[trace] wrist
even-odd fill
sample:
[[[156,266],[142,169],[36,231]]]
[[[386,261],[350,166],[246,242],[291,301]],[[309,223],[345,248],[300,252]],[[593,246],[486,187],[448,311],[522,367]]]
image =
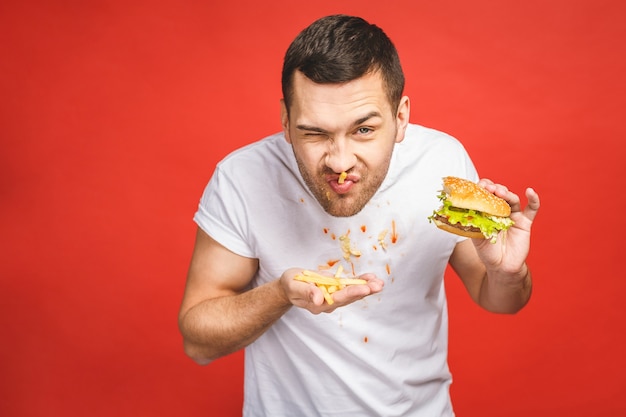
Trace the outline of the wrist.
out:
[[[282,278],[278,278],[273,283],[275,292],[278,302],[288,308],[292,306],[293,304],[289,298]]]
[[[515,287],[525,287],[530,284],[531,278],[530,270],[526,263],[523,263],[519,269],[513,270],[508,270],[496,269],[489,272],[487,274],[488,279],[493,282],[501,285]]]

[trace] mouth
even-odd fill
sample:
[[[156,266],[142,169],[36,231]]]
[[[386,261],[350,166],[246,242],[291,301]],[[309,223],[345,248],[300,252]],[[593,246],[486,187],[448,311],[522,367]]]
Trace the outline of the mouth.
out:
[[[359,180],[358,176],[351,174],[344,177],[346,178],[342,178],[342,176],[336,175],[326,176],[326,181],[331,189],[337,194],[342,195],[348,193],[356,184]]]

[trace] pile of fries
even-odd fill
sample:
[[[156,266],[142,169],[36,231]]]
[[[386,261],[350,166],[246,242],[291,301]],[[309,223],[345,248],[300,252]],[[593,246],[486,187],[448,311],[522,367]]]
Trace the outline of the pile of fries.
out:
[[[331,306],[334,302],[331,294],[350,285],[362,285],[367,283],[366,280],[355,278],[341,278],[341,276],[343,269],[340,264],[334,276],[333,277],[322,275],[312,271],[307,270],[303,270],[301,274],[296,275],[294,279],[305,282],[313,283],[320,288],[327,303]]]

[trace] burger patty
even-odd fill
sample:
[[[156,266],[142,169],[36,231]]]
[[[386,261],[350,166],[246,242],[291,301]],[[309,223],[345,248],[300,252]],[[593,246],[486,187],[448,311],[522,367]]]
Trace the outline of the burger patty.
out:
[[[460,223],[453,224],[449,222],[447,217],[438,214],[434,216],[435,219],[443,223],[445,223],[451,226],[465,231],[474,232],[480,232],[482,231],[478,228],[473,226],[464,226]]]

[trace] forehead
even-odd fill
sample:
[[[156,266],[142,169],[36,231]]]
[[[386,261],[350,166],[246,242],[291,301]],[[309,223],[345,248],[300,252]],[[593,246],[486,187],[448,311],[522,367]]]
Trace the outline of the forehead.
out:
[[[296,71],[293,84],[293,98],[290,110],[291,115],[298,118],[330,118],[335,119],[343,117],[353,117],[355,114],[377,112],[381,114],[391,114],[391,108],[382,78],[378,72],[367,74],[362,77],[345,83],[329,84],[319,84],[312,81],[300,72]]]

